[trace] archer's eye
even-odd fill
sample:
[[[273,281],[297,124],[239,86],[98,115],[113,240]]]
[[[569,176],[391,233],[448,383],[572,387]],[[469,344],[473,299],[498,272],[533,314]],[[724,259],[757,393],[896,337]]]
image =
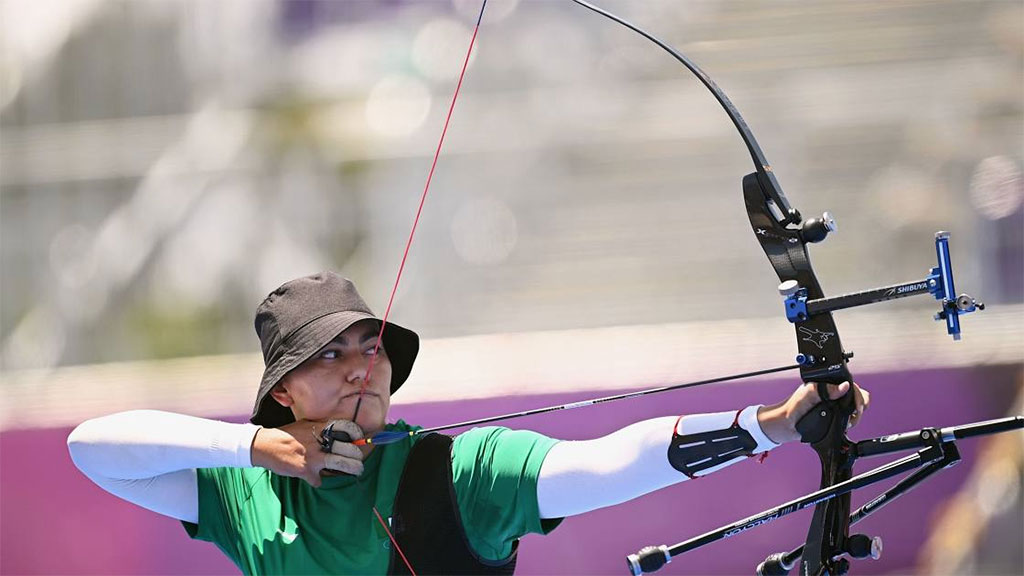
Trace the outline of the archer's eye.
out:
[[[324,350],[319,354],[319,358],[324,359],[337,359],[340,355],[339,350],[329,349],[328,350]]]

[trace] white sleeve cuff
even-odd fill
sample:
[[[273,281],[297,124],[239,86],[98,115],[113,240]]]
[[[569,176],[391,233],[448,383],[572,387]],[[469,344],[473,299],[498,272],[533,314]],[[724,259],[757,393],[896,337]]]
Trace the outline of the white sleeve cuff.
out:
[[[224,462],[225,466],[237,468],[247,468],[252,467],[252,445],[255,435],[262,427],[251,424],[235,424],[219,428],[210,445],[211,452],[215,460]]]
[[[780,445],[771,440],[763,431],[757,419],[757,412],[764,405],[751,405],[741,411],[737,420],[739,426],[751,434],[757,445],[752,453],[756,454],[768,451]]]

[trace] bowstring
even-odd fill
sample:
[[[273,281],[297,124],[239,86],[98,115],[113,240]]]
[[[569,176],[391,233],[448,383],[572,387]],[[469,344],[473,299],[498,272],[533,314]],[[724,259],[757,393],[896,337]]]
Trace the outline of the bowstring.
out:
[[[380,329],[359,393],[352,420],[356,421],[364,394],[371,377],[372,370],[379,352],[386,326],[420,218],[454,109],[459,94],[481,23],[487,0],[483,0],[459,77],[448,111],[421,197],[398,271],[381,324]],[[375,505],[372,510],[411,574],[416,576],[416,573]]]
[[[487,1],[483,0],[481,7],[453,96],[431,165],[410,232],[396,278],[389,299],[370,361],[361,386],[354,413],[353,422],[358,414],[366,387],[370,380],[372,370],[379,352],[384,332],[403,272],[420,218],[448,128],[475,42]]]

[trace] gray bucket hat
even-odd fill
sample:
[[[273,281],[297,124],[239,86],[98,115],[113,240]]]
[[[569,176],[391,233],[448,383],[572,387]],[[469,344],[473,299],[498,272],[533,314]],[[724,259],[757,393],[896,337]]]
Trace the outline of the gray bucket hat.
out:
[[[326,271],[287,282],[270,293],[257,309],[254,327],[260,339],[265,367],[250,422],[266,427],[279,427],[295,421],[290,409],[280,404],[270,395],[270,391],[287,373],[300,365],[329,343],[339,334],[358,321],[372,319],[380,322],[361,298],[352,282],[333,272]],[[392,365],[391,394],[397,391],[409,376],[419,348],[419,338],[415,332],[388,322],[383,331],[382,344]]]

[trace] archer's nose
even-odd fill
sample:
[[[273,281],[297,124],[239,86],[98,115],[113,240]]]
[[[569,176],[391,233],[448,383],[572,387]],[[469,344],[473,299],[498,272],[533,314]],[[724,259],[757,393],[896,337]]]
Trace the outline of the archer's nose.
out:
[[[369,373],[372,368],[379,359],[366,354],[362,354],[352,358],[350,362],[345,365],[345,379],[347,383],[362,385],[363,382],[369,379]]]
[[[361,384],[367,377],[368,362],[358,362],[346,367],[345,380],[347,383],[354,384]]]

